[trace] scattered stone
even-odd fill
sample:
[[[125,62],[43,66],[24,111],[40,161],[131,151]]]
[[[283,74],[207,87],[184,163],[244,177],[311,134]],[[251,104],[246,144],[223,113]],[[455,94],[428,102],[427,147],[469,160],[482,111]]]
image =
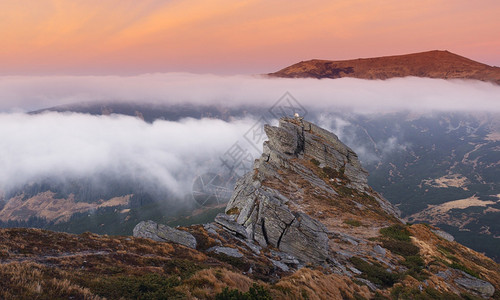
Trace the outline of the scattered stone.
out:
[[[378,290],[377,286],[375,284],[368,280],[361,278],[357,278],[355,279],[365,284],[370,290],[374,292],[374,291]]]
[[[338,254],[346,257],[349,258],[353,257],[354,255],[353,253],[340,250],[339,249],[336,253]]]
[[[218,234],[216,230],[217,227],[213,224],[212,223],[208,223],[203,225],[205,230],[210,233],[214,235],[218,235]]]
[[[446,240],[451,242],[455,240],[453,235],[450,234],[446,232],[441,230],[437,230],[431,229],[432,232],[438,236]]]
[[[136,225],[133,230],[133,236],[135,237],[148,238],[156,241],[163,242],[171,242],[183,245],[190,248],[196,249],[197,244],[196,240],[193,235],[188,232],[176,229],[162,224],[158,224],[153,221],[149,220],[150,221],[143,221]]]
[[[223,213],[219,213],[215,218],[215,222],[221,225],[227,229],[227,230],[232,232],[244,238],[248,237],[245,227],[239,224],[235,221],[235,219],[234,215],[228,215]]]
[[[284,252],[277,251],[271,250],[271,254],[274,256],[279,257],[281,262],[288,264],[298,265],[300,263],[295,256],[294,258],[294,256]]]
[[[258,255],[260,254],[260,250],[263,249],[259,246],[254,244],[252,241],[246,240],[241,239],[237,238],[240,242],[244,243],[251,251]]]
[[[362,273],[362,272],[355,268],[356,267],[348,266],[349,270],[355,274],[357,275],[361,275]]]
[[[273,260],[274,259],[269,259],[273,264],[274,266],[279,268],[280,269],[285,272],[288,272],[290,270],[288,266],[285,264],[279,261]]]
[[[243,257],[243,254],[236,249],[235,248],[225,247],[216,246],[208,249],[207,248],[207,252],[214,252],[218,254],[222,254],[221,253],[232,257],[239,258]]]
[[[379,254],[383,256],[387,255],[386,254],[386,249],[382,247],[379,245],[375,245],[374,247],[374,251]]]

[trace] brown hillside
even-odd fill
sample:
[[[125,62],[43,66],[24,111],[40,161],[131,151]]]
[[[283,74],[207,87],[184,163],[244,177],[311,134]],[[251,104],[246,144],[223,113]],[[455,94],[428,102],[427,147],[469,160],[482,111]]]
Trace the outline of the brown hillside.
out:
[[[409,76],[448,79],[471,79],[492,82],[500,85],[500,68],[487,65],[469,59],[447,51],[434,50],[426,52],[403,55],[336,61],[315,59],[298,63],[285,68],[277,72],[269,74],[270,76],[292,78],[335,78],[350,77],[364,79],[387,79],[397,77],[405,77]]]
[[[239,179],[224,213],[219,213],[211,223],[174,228],[150,221],[142,221],[133,229],[134,237],[100,235],[89,233],[79,235],[24,228],[0,229],[0,299],[305,299],[500,299],[500,266],[489,258],[455,242],[451,235],[432,226],[421,224],[410,225],[402,222],[397,209],[367,185],[367,173],[362,167],[355,153],[330,132],[298,117],[281,119],[278,126],[264,126],[268,141],[264,142],[262,156],[254,162],[254,169]]]

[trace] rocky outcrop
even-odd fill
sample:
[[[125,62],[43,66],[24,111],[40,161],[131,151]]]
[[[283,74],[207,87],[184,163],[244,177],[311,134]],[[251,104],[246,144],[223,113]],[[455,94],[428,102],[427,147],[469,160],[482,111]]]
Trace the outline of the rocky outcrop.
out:
[[[480,295],[484,298],[489,298],[493,296],[495,289],[492,284],[483,280],[478,279],[467,274],[462,272],[463,277],[457,278],[454,281],[455,283],[469,291],[476,293]]]
[[[134,230],[134,236],[181,244],[195,249],[180,249],[203,253],[209,265],[215,260],[229,264],[247,276],[271,282],[292,278],[305,270],[316,269],[322,276],[306,279],[307,284],[332,276],[337,279],[323,286],[346,279],[346,286],[357,291],[346,298],[353,298],[363,289],[368,300],[378,293],[383,297],[400,299],[420,293],[422,298],[437,297],[441,299],[453,299],[462,294],[486,298],[497,297],[500,286],[500,267],[492,261],[454,242],[452,237],[437,228],[420,224],[407,225],[401,222],[399,211],[367,185],[367,173],[362,167],[355,153],[333,134],[300,118],[281,119],[278,127],[264,126],[269,139],[265,142],[262,155],[254,164],[254,168],[239,180],[224,213],[218,214],[212,223],[176,229],[149,221],[138,224]],[[320,293],[319,298],[340,299],[340,295],[330,297]]]
[[[183,245],[190,248],[196,249],[197,243],[195,238],[189,232],[178,230],[162,224],[158,224],[152,221],[142,221],[134,227],[133,232],[134,237],[148,238],[156,241],[167,242],[171,242]]]
[[[480,296],[483,298],[488,299],[494,295],[495,291],[494,286],[490,283],[472,276],[460,270],[454,269],[448,269],[450,270],[443,271],[436,274],[439,277],[443,279],[447,282],[451,282],[455,283],[459,287],[465,289],[468,293],[472,293]]]
[[[284,174],[295,174],[298,180],[307,181],[293,190],[300,192],[301,187],[310,186],[314,189],[321,189],[320,193],[326,197],[334,197],[340,195],[332,185],[332,181],[346,188],[372,197],[379,202],[372,203],[389,215],[398,218],[398,211],[378,195],[371,196],[367,183],[367,172],[363,169],[355,152],[345,145],[333,134],[311,123],[297,118],[292,119],[281,119],[278,127],[266,125],[264,129],[269,139],[264,145],[263,155],[255,163],[253,172],[247,174],[237,182],[234,192],[226,208],[227,217],[219,216],[215,221],[231,231],[255,241],[262,246],[272,246],[296,257],[304,262],[321,263],[329,261],[329,229],[321,222],[307,213],[300,199],[292,200],[290,196],[283,193]],[[326,182],[317,172],[328,177]],[[272,182],[278,180],[278,186],[273,186]],[[310,164],[317,171],[312,171]]]

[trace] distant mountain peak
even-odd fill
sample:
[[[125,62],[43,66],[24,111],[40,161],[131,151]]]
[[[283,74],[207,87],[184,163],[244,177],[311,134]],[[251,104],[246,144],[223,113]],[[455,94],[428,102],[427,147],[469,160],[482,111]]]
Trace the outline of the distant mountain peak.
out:
[[[485,81],[500,84],[500,68],[483,64],[445,50],[434,50],[424,52],[401,55],[387,56],[371,58],[361,58],[350,60],[344,60],[334,61],[330,60],[314,59],[297,63],[276,72],[268,74],[269,76],[291,78],[337,78],[348,77],[364,79],[386,79],[398,77],[406,77],[410,76],[419,77],[447,79],[471,79]]]

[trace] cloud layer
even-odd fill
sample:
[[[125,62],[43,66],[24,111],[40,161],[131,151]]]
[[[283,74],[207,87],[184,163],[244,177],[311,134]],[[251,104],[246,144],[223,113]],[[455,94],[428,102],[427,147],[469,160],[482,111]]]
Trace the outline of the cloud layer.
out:
[[[132,103],[177,104],[184,103],[238,107],[244,105],[269,109],[287,90],[311,114],[307,117],[331,129],[358,153],[364,162],[376,161],[382,153],[375,153],[371,147],[392,151],[401,147],[395,137],[388,137],[378,145],[367,146],[359,141],[348,119],[328,114],[342,110],[357,113],[389,112],[405,110],[421,112],[434,111],[460,111],[464,112],[483,111],[500,114],[500,86],[476,81],[449,81],[432,79],[408,78],[374,81],[345,78],[333,80],[267,78],[262,76],[223,76],[171,73],[123,77],[116,76],[60,77],[0,77],[0,156],[0,191],[45,178],[88,178],[98,174],[118,178],[129,178],[180,196],[189,193],[195,177],[220,166],[219,158],[235,143],[243,140],[244,134],[258,121],[250,118],[228,122],[210,119],[184,119],[178,122],[159,120],[149,124],[137,118],[124,116],[95,116],[73,113],[48,113],[32,115],[23,112],[64,104],[97,101],[112,101]],[[253,159],[260,154],[254,153]]]
[[[161,187],[162,191],[181,196],[189,193],[194,177],[221,164],[216,159],[229,148],[254,124],[253,120],[247,119],[235,121],[230,123],[219,120],[209,119],[196,120],[192,119],[184,119],[179,122],[156,121],[150,125],[137,118],[124,116],[93,116],[82,114],[45,113],[38,115],[14,114],[0,114],[0,139],[2,143],[0,150],[0,190],[4,190],[46,177],[60,179],[96,176],[96,174],[134,180],[146,183],[150,187]]]
[[[186,103],[207,104],[272,106],[287,90],[307,109],[315,108],[320,109],[336,107],[348,108],[356,112],[373,112],[402,110],[475,111],[500,112],[500,86],[479,81],[445,80],[407,77],[382,81],[346,78],[331,80],[270,78],[263,76],[229,76],[201,75],[185,73],[166,73],[124,77],[120,76],[76,76],[30,77],[20,76],[0,77],[0,110],[5,112],[34,110],[57,105],[79,102],[95,101],[146,102],[164,104]]]

